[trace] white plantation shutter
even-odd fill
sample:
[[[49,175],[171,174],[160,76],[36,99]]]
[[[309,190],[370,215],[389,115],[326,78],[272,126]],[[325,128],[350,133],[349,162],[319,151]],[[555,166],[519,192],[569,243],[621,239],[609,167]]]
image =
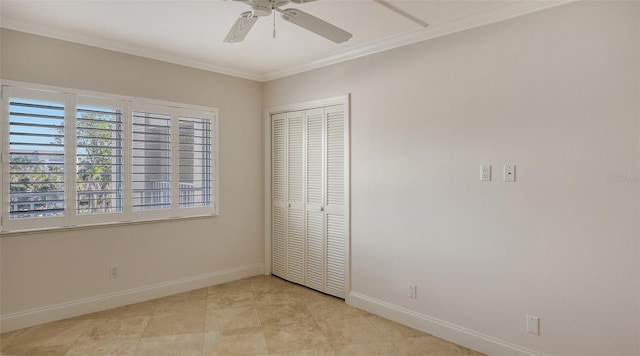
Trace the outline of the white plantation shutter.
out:
[[[133,154],[132,159],[133,163],[132,168],[133,177],[132,181],[133,189],[133,211],[142,211],[167,209],[171,207],[171,119],[169,115],[159,113],[136,111],[132,112],[132,134]]]
[[[273,115],[272,124],[272,213],[272,259],[273,263],[272,270],[273,274],[286,279],[286,249],[287,227],[286,168],[286,114]]]
[[[179,208],[211,207],[213,203],[213,195],[212,138],[213,134],[211,121],[207,119],[180,117],[179,122]]]
[[[122,212],[123,207],[123,141],[122,110],[112,108],[83,105],[79,105],[76,109],[76,185],[77,192],[76,207],[77,215],[87,215]]]
[[[65,105],[63,101],[59,102],[18,98],[12,96],[9,100],[9,178],[8,182],[9,198],[9,218],[13,220],[33,218],[64,216],[65,212],[65,199],[64,128],[64,121]]]
[[[289,280],[298,283],[304,283],[304,232],[305,232],[304,203],[304,111],[288,113],[287,118],[287,139],[288,145],[287,149],[288,165],[287,169],[288,199],[287,229],[288,233],[287,244],[287,276]]]
[[[307,125],[306,132],[306,160],[305,164],[307,193],[306,198],[306,215],[307,219],[306,232],[306,254],[305,285],[320,290],[324,289],[325,268],[324,205],[324,198],[323,182],[324,172],[323,155],[324,109],[314,109],[306,112],[306,121]]]

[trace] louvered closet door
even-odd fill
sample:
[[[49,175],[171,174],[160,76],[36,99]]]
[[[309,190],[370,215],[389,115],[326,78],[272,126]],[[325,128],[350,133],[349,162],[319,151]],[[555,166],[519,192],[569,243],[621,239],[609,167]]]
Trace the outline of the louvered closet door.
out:
[[[326,128],[326,190],[325,205],[326,219],[325,223],[326,235],[326,293],[345,298],[345,249],[347,230],[345,215],[345,148],[346,136],[344,105],[338,105],[325,108]]]
[[[305,223],[304,188],[305,184],[304,179],[304,144],[305,118],[304,111],[287,113],[287,156],[288,160],[287,173],[288,218],[287,223],[287,275],[286,279],[297,283],[304,284],[305,248]]]
[[[345,298],[345,258],[348,229],[346,225],[345,147],[347,143],[344,104],[317,109],[272,115],[272,187],[273,205],[272,238],[273,274],[335,296]]]
[[[306,229],[306,252],[305,285],[312,288],[323,291],[325,287],[326,252],[325,245],[325,230],[324,195],[325,197],[324,184],[325,169],[324,160],[324,109],[306,110],[306,153],[305,157],[306,189],[306,216],[307,220]]]
[[[287,140],[287,129],[286,114],[272,115],[272,273],[282,278],[286,278],[287,213]]]

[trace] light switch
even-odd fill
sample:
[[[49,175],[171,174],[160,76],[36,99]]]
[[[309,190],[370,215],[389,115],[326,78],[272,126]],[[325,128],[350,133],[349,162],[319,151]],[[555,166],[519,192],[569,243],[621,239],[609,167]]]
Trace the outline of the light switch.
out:
[[[539,335],[539,318],[535,316],[527,315],[526,318],[526,327],[527,333],[529,333],[535,335]]]

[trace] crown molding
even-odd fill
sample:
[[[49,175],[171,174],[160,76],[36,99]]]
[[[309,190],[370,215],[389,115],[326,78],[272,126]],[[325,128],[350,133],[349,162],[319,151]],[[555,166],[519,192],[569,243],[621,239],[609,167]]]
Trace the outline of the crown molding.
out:
[[[0,27],[11,30],[19,31],[42,36],[104,49],[171,63],[208,71],[256,81],[264,81],[264,76],[259,73],[244,71],[196,60],[183,56],[173,54],[163,51],[146,47],[125,43],[121,41],[88,35],[81,33],[59,29],[51,27],[18,20],[12,18],[2,17]]]
[[[100,48],[181,65],[232,76],[256,81],[265,82],[324,67],[357,58],[435,38],[505,20],[573,2],[578,0],[545,0],[541,1],[515,1],[509,4],[444,23],[431,25],[422,29],[405,33],[365,44],[321,59],[295,66],[261,73],[257,72],[244,71],[228,67],[220,66],[186,57],[146,47],[134,45],[115,40],[64,30],[4,17],[0,23],[0,27]]]
[[[328,57],[293,67],[271,71],[263,74],[263,81],[269,81],[354,59],[381,52],[427,40],[486,25],[570,3],[579,0],[546,0],[533,2],[516,2],[490,10],[481,12],[448,22],[432,25],[425,28],[365,44],[336,54]]]

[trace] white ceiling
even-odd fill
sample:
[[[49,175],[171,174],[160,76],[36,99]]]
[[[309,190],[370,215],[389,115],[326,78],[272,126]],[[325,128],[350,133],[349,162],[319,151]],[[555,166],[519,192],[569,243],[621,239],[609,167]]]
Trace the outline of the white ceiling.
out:
[[[223,39],[241,12],[251,10],[243,2],[218,0],[183,1],[150,0],[81,0],[71,1],[49,0],[38,1],[22,0],[1,0],[0,15],[0,26],[7,28],[147,57],[260,81],[266,81],[342,61],[502,20],[566,3],[568,1],[512,0],[435,0],[387,1],[394,6],[429,24],[425,29],[371,0],[322,0],[298,5],[290,3],[283,8],[298,8],[353,33],[353,37],[345,43],[336,44],[276,17],[277,38],[272,38],[273,16],[260,19],[242,43],[224,43]]]

